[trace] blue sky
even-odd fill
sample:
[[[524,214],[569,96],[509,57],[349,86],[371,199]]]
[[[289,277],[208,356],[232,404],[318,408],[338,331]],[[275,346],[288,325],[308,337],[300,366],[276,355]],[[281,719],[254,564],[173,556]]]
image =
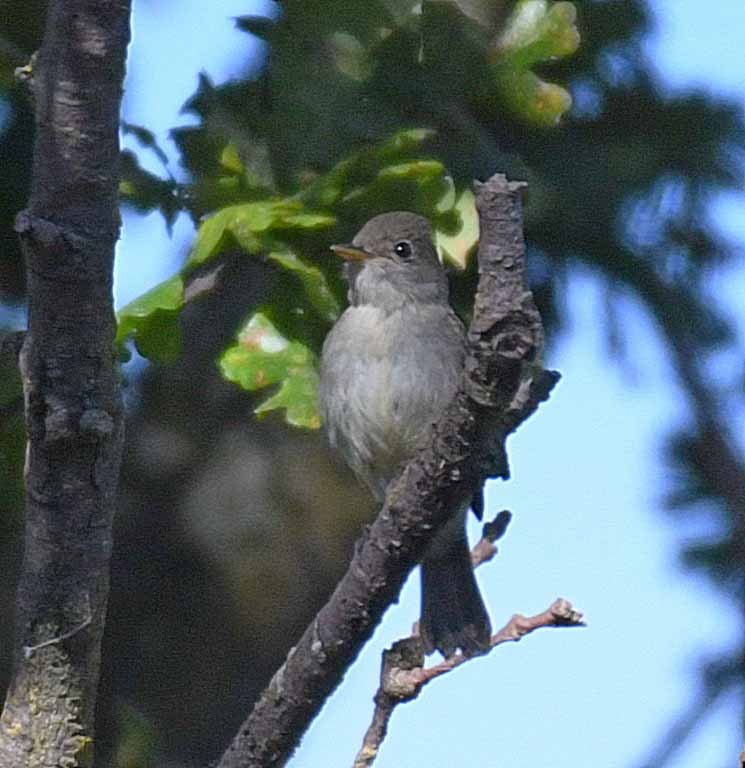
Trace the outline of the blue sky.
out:
[[[676,563],[678,533],[659,511],[661,436],[686,417],[667,360],[649,321],[630,303],[624,319],[642,378],[634,384],[608,361],[597,318],[603,313],[601,291],[589,274],[578,274],[570,283],[571,325],[548,362],[565,376],[550,403],[514,437],[510,447],[514,478],[508,484],[490,484],[488,498],[491,509],[512,508],[516,516],[497,558],[479,574],[496,626],[516,611],[530,613],[542,610],[559,594],[570,599],[588,616],[588,629],[541,632],[468,665],[429,686],[419,700],[398,710],[377,765],[385,767],[525,766],[628,768],[645,755],[667,724],[695,692],[695,663],[702,653],[730,647],[743,632],[736,615],[713,591],[681,572]],[[171,3],[138,3],[124,119],[146,125],[160,135],[186,118],[177,112],[194,87],[201,68],[219,82],[236,73],[229,68],[252,43],[232,28],[231,17],[252,11],[250,0],[221,0],[205,12],[202,0],[181,0],[176,14]],[[695,0],[655,0],[659,29],[646,45],[663,79],[677,89],[696,85],[719,90],[745,104],[745,2],[725,0],[703,6]],[[381,649],[408,631],[418,611],[418,580],[414,578],[306,737],[291,766],[349,766],[370,718]],[[174,272],[192,234],[191,226],[183,220],[175,227],[176,262],[167,263],[160,255],[174,251],[159,217],[127,215],[119,254],[116,289],[119,306]],[[719,768],[735,764],[741,740],[739,703],[725,700],[709,717],[697,737],[673,764],[673,768]],[[728,275],[713,277],[711,287],[741,319],[745,274],[742,264]],[[716,200],[711,214],[741,244],[745,242],[741,197]]]

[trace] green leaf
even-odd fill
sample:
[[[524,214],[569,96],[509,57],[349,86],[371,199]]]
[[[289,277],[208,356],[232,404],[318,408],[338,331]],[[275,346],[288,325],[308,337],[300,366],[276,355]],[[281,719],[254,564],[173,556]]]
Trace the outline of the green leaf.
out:
[[[274,198],[228,206],[219,210],[204,220],[200,226],[186,266],[192,268],[205,262],[218,255],[222,250],[228,237],[232,236],[241,248],[248,253],[256,253],[266,249],[269,244],[264,238],[271,230],[301,229],[314,230],[331,226],[336,222],[335,218],[324,214],[305,211],[300,201],[287,198]]]
[[[417,159],[412,161],[385,166],[379,170],[372,179],[351,189],[339,203],[345,213],[357,218],[368,218],[374,212],[397,209],[414,211],[449,229],[457,228],[458,221],[453,218],[453,183],[441,162],[429,159]]]
[[[178,323],[178,315],[184,303],[183,282],[180,274],[161,283],[120,310],[117,316],[118,322],[116,341],[120,348],[128,338],[132,337],[140,354],[152,360],[165,363],[174,361],[181,354],[181,338]]]
[[[278,251],[270,253],[268,258],[294,274],[301,282],[305,292],[313,306],[323,318],[330,322],[334,322],[339,315],[340,311],[339,303],[331,291],[324,275],[318,268],[305,263],[293,251]]]
[[[454,264],[461,269],[465,269],[469,253],[478,244],[479,230],[479,224],[474,195],[470,189],[466,189],[459,196],[454,206],[459,215],[462,223],[457,232],[452,234],[439,228],[436,231],[436,243],[444,259]]]
[[[303,212],[282,217],[281,221],[278,225],[278,228],[285,229],[296,229],[313,230],[326,229],[336,224],[336,217],[326,214]]]
[[[420,209],[422,213],[431,219],[437,213],[442,213],[452,208],[454,199],[452,179],[448,175],[444,166],[440,161],[423,159],[385,167],[378,173],[378,178],[385,181],[416,183]]]
[[[296,341],[290,341],[281,334],[263,312],[253,314],[238,335],[237,343],[226,350],[220,358],[220,367],[224,377],[251,392],[272,385],[280,384],[277,392],[255,409],[255,413],[260,415],[276,409],[284,409],[287,422],[295,426],[316,429],[320,427],[320,418],[318,408],[318,375],[315,356],[308,347]]]
[[[417,160],[411,162],[394,165],[390,165],[382,168],[378,175],[382,178],[411,179],[424,183],[445,175],[445,169],[443,164],[435,160]]]
[[[227,239],[229,225],[235,216],[235,210],[241,206],[229,206],[218,211],[202,221],[198,229],[193,246],[186,264],[187,267],[195,267],[207,261],[220,253]],[[256,250],[260,247],[260,241],[256,240]]]
[[[555,125],[572,106],[571,96],[567,90],[558,85],[546,82],[530,71],[525,72],[506,72],[501,76],[500,81],[503,93],[513,110],[524,118],[535,124],[549,126]]]
[[[316,180],[305,190],[301,194],[306,201],[314,203],[323,207],[330,207],[336,204],[344,192],[347,183],[355,168],[355,158],[348,158],[340,162],[327,173]]]
[[[576,25],[576,9],[572,2],[547,2],[547,0],[521,0],[508,21],[500,40],[500,49],[510,65],[516,68],[526,69],[538,63],[568,56],[576,52],[580,42],[580,37]]]
[[[572,2],[549,2],[545,0],[521,0],[511,15],[499,40],[497,49],[498,55],[496,75],[499,89],[503,97],[514,111],[534,123],[544,125],[555,125],[565,112],[571,108],[571,96],[563,87],[544,81],[531,70],[534,65],[573,54],[579,46],[580,36],[576,26],[576,9]]]
[[[311,429],[319,429],[321,425],[317,399],[318,387],[318,375],[315,369],[307,369],[307,375],[296,375],[288,376],[282,383],[277,393],[265,401],[255,409],[255,413],[260,416],[273,410],[284,409],[286,421],[293,426]]]
[[[397,132],[387,139],[364,149],[341,161],[302,192],[301,197],[307,204],[327,208],[335,205],[340,199],[356,189],[374,180],[381,170],[387,166],[394,167],[421,151],[423,144],[434,136],[435,132],[429,129],[411,129]]]
[[[236,147],[233,143],[229,143],[222,150],[220,158],[220,165],[226,170],[235,174],[241,174],[245,171],[243,163],[241,160]]]

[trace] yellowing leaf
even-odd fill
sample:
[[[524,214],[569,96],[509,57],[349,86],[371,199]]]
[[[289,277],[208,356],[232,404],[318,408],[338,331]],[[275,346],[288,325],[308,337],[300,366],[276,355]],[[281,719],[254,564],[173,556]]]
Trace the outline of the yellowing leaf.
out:
[[[576,9],[572,2],[549,2],[545,0],[521,0],[511,15],[499,40],[496,49],[496,79],[502,96],[515,112],[534,123],[553,126],[571,107],[571,95],[561,86],[544,81],[531,70],[534,65],[573,54],[579,46],[580,36],[576,26]]]
[[[235,145],[230,143],[223,148],[220,159],[220,163],[222,167],[231,172],[236,174],[240,174],[244,172],[244,167]]]

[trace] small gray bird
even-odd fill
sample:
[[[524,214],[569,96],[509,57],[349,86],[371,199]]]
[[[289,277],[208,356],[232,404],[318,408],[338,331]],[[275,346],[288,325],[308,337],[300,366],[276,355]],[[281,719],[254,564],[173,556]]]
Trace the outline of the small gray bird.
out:
[[[374,217],[358,232],[351,245],[331,246],[345,260],[349,305],[329,333],[323,346],[320,380],[320,406],[328,437],[379,502],[383,500],[387,487],[403,463],[413,455],[456,392],[464,363],[464,327],[449,304],[448,282],[433,244],[429,221],[409,212],[391,212]],[[426,654],[438,649],[446,658],[460,648],[465,654],[472,654],[489,644],[490,622],[475,580],[465,530],[466,508],[457,511],[428,548],[422,564],[422,607],[420,631]]]

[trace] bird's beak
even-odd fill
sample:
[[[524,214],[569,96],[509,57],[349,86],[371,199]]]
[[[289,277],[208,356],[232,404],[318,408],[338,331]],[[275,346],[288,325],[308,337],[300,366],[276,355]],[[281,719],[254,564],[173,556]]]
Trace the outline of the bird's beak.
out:
[[[336,244],[331,246],[331,250],[338,256],[349,261],[361,261],[369,258],[372,256],[367,251],[350,244]]]

